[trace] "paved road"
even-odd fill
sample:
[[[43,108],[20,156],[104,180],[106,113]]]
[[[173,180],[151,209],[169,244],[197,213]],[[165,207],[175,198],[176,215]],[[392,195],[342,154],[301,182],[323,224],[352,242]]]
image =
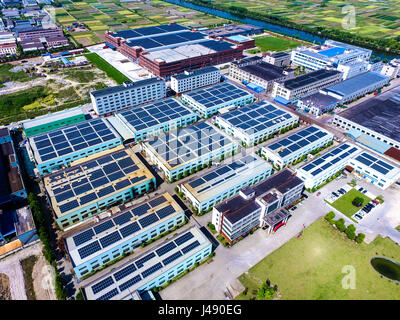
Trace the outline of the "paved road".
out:
[[[267,235],[266,231],[259,229],[253,234],[244,239],[230,248],[225,248],[220,244],[215,251],[216,255],[211,263],[203,265],[160,292],[160,296],[165,300],[206,300],[225,299],[227,290],[227,287],[234,297],[241,292],[244,288],[236,278],[277,249],[289,240],[299,234],[303,229],[303,225],[308,226],[317,219],[326,214],[326,208],[322,208],[317,205],[320,201],[311,195],[304,203],[295,210],[287,226],[283,227],[275,234],[271,235]]]

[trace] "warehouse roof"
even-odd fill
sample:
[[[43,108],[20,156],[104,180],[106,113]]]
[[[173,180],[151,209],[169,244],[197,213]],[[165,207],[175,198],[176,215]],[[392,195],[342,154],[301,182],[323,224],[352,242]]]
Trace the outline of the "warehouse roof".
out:
[[[322,69],[315,71],[302,75],[295,77],[295,78],[284,81],[284,87],[291,90],[297,89],[320,81],[331,77],[341,73],[342,72],[340,72],[336,70],[331,70]]]
[[[115,248],[157,225],[162,223],[183,212],[182,208],[175,201],[170,194],[165,193],[161,195],[127,208],[121,212],[77,232],[66,238],[66,242],[69,254],[74,267],[90,261],[91,259]]]
[[[240,69],[253,75],[263,79],[264,80],[269,81],[277,79],[282,77],[286,75],[285,74],[284,69],[278,66],[262,61],[258,63],[249,65],[241,67],[239,67]]]
[[[179,265],[191,257],[195,256],[198,252],[212,245],[210,241],[195,227],[183,231],[178,234],[125,263],[121,266],[113,270],[83,287],[84,292],[88,300],[101,300],[122,299],[133,293],[146,283],[149,283],[156,278]]]
[[[186,71],[179,74],[173,75],[170,77],[176,79],[181,80],[204,74],[210,73],[212,72],[219,71],[219,68],[212,66],[208,67],[204,67],[206,68],[197,69],[192,71]]]
[[[24,129],[26,129],[42,125],[48,123],[76,116],[83,115],[84,115],[83,111],[78,107],[74,108],[73,108],[60,111],[59,112],[49,113],[45,115],[34,118],[35,119],[26,120],[22,122]]]

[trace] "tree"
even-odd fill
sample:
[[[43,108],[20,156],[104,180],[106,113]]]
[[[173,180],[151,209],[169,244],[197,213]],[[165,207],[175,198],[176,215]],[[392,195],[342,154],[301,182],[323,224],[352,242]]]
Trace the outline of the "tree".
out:
[[[343,222],[345,222],[343,218],[338,219],[336,222],[335,220],[335,224],[339,231],[344,232],[346,229],[345,223]]]
[[[364,241],[365,237],[365,234],[361,233],[360,232],[357,236],[356,241],[359,245],[360,244]]]
[[[350,240],[354,240],[356,236],[355,231],[356,229],[353,224],[351,224],[346,228],[345,232],[347,236]]]
[[[332,211],[328,212],[325,216],[325,219],[328,221],[330,221],[335,218],[335,213]]]
[[[364,201],[364,199],[360,197],[359,198],[358,196],[354,198],[352,202],[353,205],[357,207],[361,207]]]

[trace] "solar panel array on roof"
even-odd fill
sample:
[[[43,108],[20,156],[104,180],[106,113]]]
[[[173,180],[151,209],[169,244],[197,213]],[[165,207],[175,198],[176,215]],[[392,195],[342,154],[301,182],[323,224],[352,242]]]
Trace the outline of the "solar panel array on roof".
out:
[[[219,84],[195,90],[184,94],[184,95],[193,99],[196,103],[201,104],[205,108],[211,108],[221,104],[251,95],[250,93],[227,82],[224,82]]]
[[[354,159],[373,169],[384,175],[385,175],[395,168],[391,165],[371,155],[366,152],[363,152]]]
[[[132,30],[125,30],[113,32],[112,35],[115,37],[121,37],[126,39],[130,39],[138,37],[148,36],[153,35],[166,33],[170,32],[181,31],[189,30],[185,27],[177,24],[173,24],[171,25],[164,25],[147,27],[131,29]]]
[[[110,299],[125,290],[133,286],[141,280],[146,278],[190,252],[201,245],[199,240],[190,241],[195,236],[189,231],[172,240],[160,247],[140,258],[128,263],[115,271],[111,272],[111,274],[102,279],[97,280],[95,283],[90,285],[91,289],[94,294],[100,294],[104,291],[110,290],[111,285],[116,288],[102,295],[97,299]],[[163,260],[152,260],[158,257]],[[180,248],[177,246],[183,246]]]
[[[188,42],[205,39],[206,36],[197,32],[185,31],[180,33],[172,34],[167,34],[138,39],[131,38],[126,44],[131,47],[141,47],[145,49],[151,49],[166,46],[177,45],[181,45]]]
[[[316,176],[324,170],[334,165],[339,161],[349,156],[354,154],[360,150],[356,147],[346,143],[344,143],[332,149],[328,152],[317,158],[301,168],[303,170],[312,174],[310,175]]]
[[[150,104],[133,108],[123,112],[119,113],[119,116],[122,116],[125,120],[136,132],[156,126],[161,124],[179,120],[179,119],[195,113],[190,111],[183,106],[176,100],[173,98],[169,98]]]
[[[188,183],[190,187],[197,189],[198,194],[207,189],[201,188],[203,189],[197,188],[199,187],[204,185],[209,186],[211,180],[214,180],[212,186],[226,182],[236,175],[237,170],[241,168],[246,168],[246,165],[259,160],[255,157],[251,155],[234,161],[231,164],[222,166],[217,168],[210,172]]]
[[[256,133],[271,127],[279,123],[287,120],[293,118],[293,115],[271,104],[263,102],[258,102],[253,104],[236,110],[220,116],[219,117],[228,122],[233,126],[242,130],[249,134]]]
[[[136,232],[148,226],[177,212],[164,196],[162,196],[143,204],[135,207],[127,211],[117,215],[111,219],[96,225],[73,236],[73,241],[78,249],[78,253],[81,259],[83,259],[108,247],[130,236]],[[149,203],[151,203],[151,207],[156,211],[137,221],[132,220],[132,217],[137,216],[141,216],[147,213],[150,208]],[[147,206],[146,213],[137,210],[146,205]],[[116,225],[119,228],[116,230]],[[95,233],[98,238],[95,238]]]
[[[201,122],[190,126],[153,139],[148,142],[154,149],[156,153],[172,167],[176,166],[219,149],[232,143],[230,139],[224,135],[218,132],[209,124],[205,122]]]
[[[329,134],[315,126],[311,126],[300,130],[290,135],[271,144],[264,147],[267,148],[278,154],[279,156],[284,157],[306,146],[319,139],[323,138]]]
[[[139,170],[139,168],[125,150],[112,155],[105,156],[91,160],[80,165],[66,170],[60,171],[49,176],[50,184],[46,187],[53,190],[55,202],[59,205],[60,211],[63,214],[79,206],[85,206],[94,201],[109,196],[116,191],[134,184],[135,182],[129,181],[128,178],[123,179],[127,175]],[[139,180],[144,180],[145,176]],[[115,186],[111,185],[115,182]]]
[[[33,137],[32,139],[42,162],[57,158],[71,153],[80,151],[88,148],[92,148],[96,145],[120,138],[106,125],[106,119],[97,118],[83,123],[64,128],[59,129]]]
[[[336,70],[332,70],[320,69],[321,70],[314,71],[285,81],[284,84],[285,88],[291,90],[303,87],[310,84],[321,81],[322,80],[333,76],[338,74],[340,72]]]

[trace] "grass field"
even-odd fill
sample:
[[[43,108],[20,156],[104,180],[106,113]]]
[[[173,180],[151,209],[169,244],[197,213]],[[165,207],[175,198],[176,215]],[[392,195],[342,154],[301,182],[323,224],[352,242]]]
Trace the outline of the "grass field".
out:
[[[114,80],[119,84],[121,84],[125,81],[130,81],[130,79],[128,78],[115,68],[102,58],[98,55],[95,53],[89,53],[85,55],[88,60],[92,63],[98,68],[106,73],[108,77],[112,78]]]
[[[364,194],[355,189],[352,189],[331,204],[333,207],[350,218],[350,217],[358,211],[359,211],[362,206],[366,205],[367,203],[371,201],[371,199]],[[363,199],[364,201],[361,207],[355,207],[352,203],[355,197],[359,197]]]
[[[0,83],[2,83],[6,81],[13,81],[26,82],[32,80],[32,79],[28,74],[23,71],[16,71],[18,72],[11,71],[14,67],[14,66],[8,63],[7,63],[0,65]]]
[[[249,270],[247,274],[243,274],[238,278],[244,286],[248,288],[247,295],[240,294],[235,299],[251,299],[255,297],[257,290],[260,286],[262,281],[270,280],[272,285],[277,284],[281,299],[312,300],[330,299],[334,300],[381,299],[400,300],[400,287],[393,282],[381,277],[370,265],[370,259],[376,256],[385,256],[400,262],[400,247],[390,239],[379,237],[369,244],[363,243],[359,245],[347,238],[345,234],[340,232],[323,219],[319,219],[305,230],[300,238],[294,238],[265,258]],[[342,268],[349,265],[355,268],[355,289],[343,289],[342,280],[347,274],[342,272]]]
[[[300,44],[297,42],[286,39],[271,36],[267,36],[265,37],[259,37],[255,38],[255,43],[258,48],[263,52],[270,51],[281,51],[298,47]]]

